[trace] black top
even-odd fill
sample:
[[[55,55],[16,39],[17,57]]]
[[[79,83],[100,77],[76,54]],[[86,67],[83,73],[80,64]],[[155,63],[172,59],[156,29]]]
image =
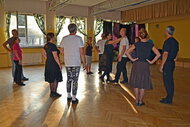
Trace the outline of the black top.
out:
[[[138,61],[145,62],[147,62],[146,58],[147,59],[151,58],[150,57],[151,52],[154,45],[154,44],[147,42],[138,42],[134,44],[136,49],[136,56],[138,59]]]
[[[92,51],[93,47],[90,45],[88,45],[86,49],[86,55],[88,56],[92,56]]]
[[[109,41],[106,41],[104,48],[105,55],[106,54],[109,58],[109,56],[113,56],[114,54],[113,49],[114,51],[114,48],[112,44],[108,44]]]
[[[47,58],[46,62],[48,62],[52,63],[52,62],[56,63],[55,59],[54,58],[52,53],[53,51],[57,51],[57,55],[59,56],[60,52],[56,46],[55,44],[51,43],[47,43],[44,47],[44,48],[46,52]]]
[[[167,61],[173,61],[176,57],[179,50],[179,46],[178,42],[175,38],[171,37],[166,40],[165,41],[163,46],[162,53],[164,52],[168,52],[168,56]]]

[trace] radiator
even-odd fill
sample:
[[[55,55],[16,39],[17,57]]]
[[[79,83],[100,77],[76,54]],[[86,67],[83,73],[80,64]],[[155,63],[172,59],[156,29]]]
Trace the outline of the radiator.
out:
[[[37,65],[42,63],[42,57],[41,53],[23,53],[23,60],[22,61],[23,65]]]

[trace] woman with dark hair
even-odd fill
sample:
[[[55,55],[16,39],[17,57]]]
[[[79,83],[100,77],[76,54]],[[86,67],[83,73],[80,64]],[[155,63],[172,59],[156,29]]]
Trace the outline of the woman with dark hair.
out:
[[[46,60],[45,67],[45,81],[47,81],[50,85],[50,91],[51,89],[50,97],[60,97],[61,95],[57,93],[58,82],[61,82],[62,80],[62,71],[61,73],[62,68],[59,58],[60,51],[58,49],[54,43],[55,43],[55,38],[53,33],[48,33],[46,37],[47,39],[47,44],[45,44],[42,54]]]
[[[100,60],[103,65],[104,63],[104,68],[103,66],[101,67],[100,68],[101,71],[105,71],[104,72],[100,78],[103,83],[104,81],[104,77],[107,76],[107,81],[110,81],[110,74],[112,71],[112,65],[114,53],[113,50],[114,48],[112,44],[109,44],[109,42],[112,38],[112,36],[109,32],[108,34],[105,34],[106,41],[105,43],[103,56]],[[104,58],[106,59],[103,59]]]
[[[110,33],[108,33],[106,34],[105,35],[106,40],[105,44],[104,51],[103,55],[100,60],[101,61],[100,64],[100,71],[104,71],[104,72],[100,78],[103,83],[104,81],[104,77],[107,76],[107,80],[105,81],[110,82],[110,74],[112,71],[112,65],[114,57],[114,51],[113,53],[114,48],[113,44],[119,43],[120,42],[122,38],[120,38],[116,40],[111,40],[112,38],[112,34]]]
[[[139,37],[141,41],[139,42],[137,42],[133,45],[127,50],[126,54],[131,61],[134,62],[132,67],[130,79],[129,83],[134,89],[135,94],[136,98],[136,104],[137,106],[141,106],[144,105],[143,99],[144,95],[144,91],[152,89],[152,84],[150,76],[150,71],[149,67],[151,63],[152,64],[157,61],[157,60],[160,56],[160,54],[153,44],[148,42],[147,37],[148,34],[147,34],[146,30],[139,32]],[[150,54],[152,50],[156,55],[152,61],[148,60]],[[131,51],[132,53],[135,49],[136,51],[136,58],[133,58],[131,55]]]

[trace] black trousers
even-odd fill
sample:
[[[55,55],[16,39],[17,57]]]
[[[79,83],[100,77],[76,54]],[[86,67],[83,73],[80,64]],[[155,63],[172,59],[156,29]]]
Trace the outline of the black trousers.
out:
[[[102,54],[99,54],[99,66],[98,71],[101,72],[100,69],[100,61]]]
[[[173,61],[166,61],[165,65],[164,63],[163,72],[163,78],[164,84],[167,94],[166,99],[170,102],[174,101],[173,100],[174,92],[174,82],[173,75],[175,67],[175,62]]]
[[[14,61],[15,65],[15,69],[14,80],[17,84],[21,84],[21,80],[22,76],[21,78],[22,75],[22,70],[23,72],[22,67],[23,66],[19,64],[19,61]]]
[[[123,77],[124,81],[128,82],[127,71],[126,66],[126,62],[127,64],[128,58],[126,57],[122,57],[122,60],[121,61],[117,63],[117,70],[115,78],[115,81],[118,81],[120,77],[122,71],[123,74]]]

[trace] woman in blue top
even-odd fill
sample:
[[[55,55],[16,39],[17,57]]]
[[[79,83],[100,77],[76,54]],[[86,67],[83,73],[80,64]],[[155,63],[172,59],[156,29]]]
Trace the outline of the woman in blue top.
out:
[[[160,56],[160,54],[159,52],[152,43],[148,43],[147,36],[148,35],[146,31],[146,30],[139,32],[139,37],[141,40],[141,41],[136,43],[129,48],[126,53],[126,54],[131,61],[134,62],[132,67],[130,79],[129,83],[134,89],[135,94],[136,98],[136,104],[137,106],[141,106],[144,105],[143,99],[144,95],[144,91],[147,90],[152,89],[152,84],[150,76],[150,72],[149,65],[152,64],[157,61],[157,60]],[[152,61],[148,60],[150,54],[152,50],[156,55]],[[132,58],[131,54],[135,49],[136,51],[136,58]]]

